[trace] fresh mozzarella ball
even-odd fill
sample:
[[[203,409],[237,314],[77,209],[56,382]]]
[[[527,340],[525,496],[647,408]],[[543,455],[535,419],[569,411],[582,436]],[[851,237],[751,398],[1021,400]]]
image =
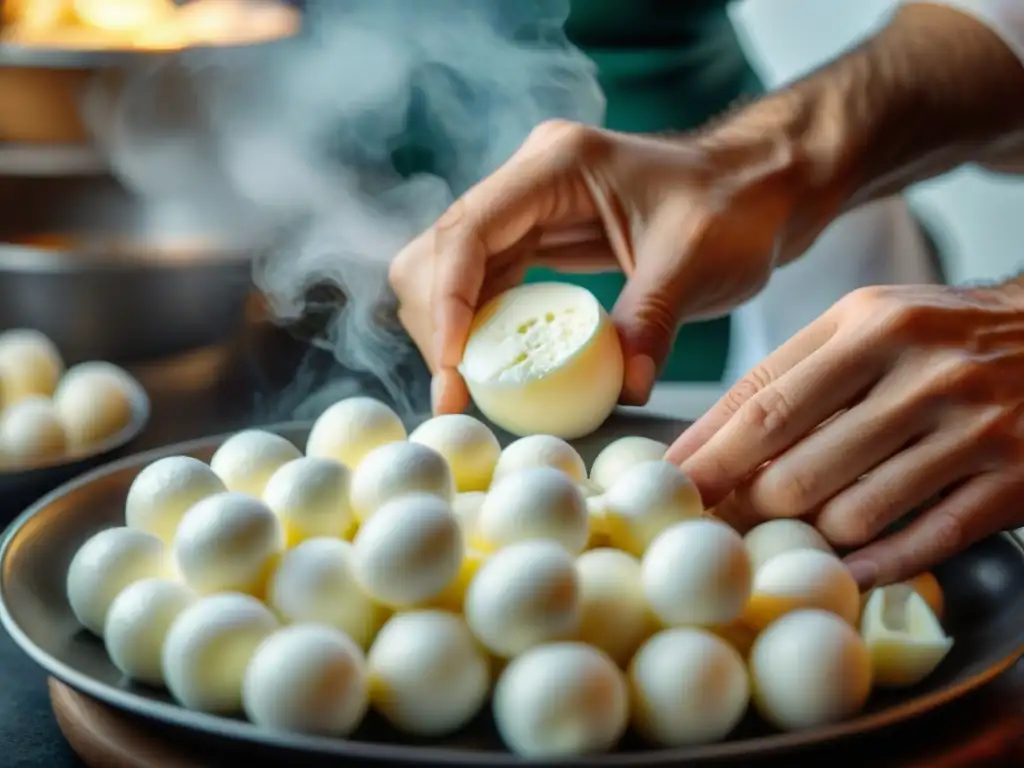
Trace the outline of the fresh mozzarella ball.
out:
[[[115,598],[108,611],[104,633],[106,649],[113,664],[128,678],[155,687],[163,687],[162,648],[173,621],[196,599],[194,593],[181,583],[165,579],[151,578],[136,582],[126,588]]]
[[[618,333],[596,298],[585,289],[562,283],[535,283],[516,287],[490,300],[478,312],[471,327],[459,369],[475,404],[490,421],[515,435],[548,434],[570,439],[590,434],[604,422],[616,406],[622,388],[624,365]]]
[[[798,519],[776,519],[759,524],[746,533],[744,539],[754,572],[775,556],[793,550],[811,549],[833,554],[833,549],[819,532],[811,525]]]
[[[755,575],[752,594],[744,615],[745,622],[757,629],[762,629],[783,615],[794,610],[816,608],[834,613],[852,625],[856,625],[860,612],[860,594],[856,583],[846,567],[836,556],[813,549],[785,551],[762,565]]]
[[[462,414],[447,414],[430,419],[413,431],[409,438],[410,442],[424,445],[437,451],[450,465],[457,492],[486,491],[490,485],[492,476],[501,452],[501,447],[497,439],[487,426],[473,417]]]
[[[485,703],[490,685],[490,662],[479,648],[462,618],[452,613],[431,610],[397,614],[384,625],[368,654],[371,700],[372,706],[397,729],[409,735],[432,737],[447,735],[461,728],[479,712]]]
[[[402,422],[394,411],[382,402],[368,397],[352,397],[336,403],[329,408],[316,420],[310,433],[306,447],[306,456],[334,459],[354,471],[366,455],[383,445],[404,441],[407,433]]]
[[[271,633],[256,649],[245,672],[242,693],[244,711],[251,722],[268,729],[343,737],[349,735],[361,722],[367,710],[368,700],[366,665],[362,651],[349,636],[335,628],[316,624],[296,624]]]
[[[74,450],[82,450],[101,442],[119,433],[131,422],[139,385],[126,371],[110,363],[102,362],[90,362],[75,366],[68,370],[60,382],[53,397],[55,409],[67,435],[69,444]]]
[[[598,454],[591,468],[589,476],[590,482],[603,492],[611,488],[623,473],[632,466],[645,462],[662,460],[669,446],[664,443],[645,437],[633,436],[618,439],[609,444]]]
[[[285,464],[301,457],[300,451],[288,440],[278,435],[260,430],[247,430],[234,435],[224,442],[211,458],[210,466],[221,479],[229,491],[244,493],[257,497],[261,496],[270,477]]]
[[[512,545],[498,552],[485,562],[469,586],[465,602],[465,615],[470,628],[483,645],[497,657],[511,658],[532,647],[548,642],[570,638],[578,631],[580,618],[580,600],[578,579],[573,558],[561,545],[551,541],[535,540]]]
[[[193,505],[210,496],[227,491],[224,484],[208,465],[197,459],[186,456],[173,456],[155,461],[140,472],[130,486],[126,501],[125,512],[127,526],[153,534],[169,545],[183,516]]]
[[[350,471],[336,460],[311,457],[302,457],[285,464],[271,476],[263,493],[263,499],[283,523],[287,546],[291,547],[306,539],[323,536],[341,537],[352,526],[354,519],[349,502]]]
[[[95,635],[102,636],[110,606],[118,595],[131,584],[149,578],[161,577],[167,574],[168,566],[164,544],[156,537],[144,532],[124,527],[116,527],[99,532],[86,541],[71,560],[66,579],[66,590],[71,609],[80,624]]]
[[[819,610],[799,610],[781,617],[759,635],[750,654],[749,665],[755,705],[762,717],[781,730],[798,730],[823,726],[850,718],[862,709],[870,693],[872,682],[871,662],[867,648],[855,630],[845,621],[833,613]]]
[[[502,452],[495,467],[492,484],[495,484],[508,475],[516,474],[527,468],[550,467],[561,471],[578,483],[584,483],[586,479],[586,466],[580,454],[568,443],[560,438],[545,434],[539,434],[521,438],[508,445]]]
[[[496,725],[504,743],[515,754],[528,759],[553,759],[609,752],[623,736],[629,720],[629,694],[624,675],[607,655],[597,649],[582,643],[563,642],[544,645],[528,650],[509,664],[500,676],[494,693],[493,710]]]
[[[359,530],[354,541],[354,574],[361,586],[372,598],[385,605],[397,608],[419,605],[439,595],[458,575],[463,558],[464,548],[461,530],[447,502],[431,494],[412,494],[395,499],[378,510]]]
[[[173,541],[174,564],[185,583],[201,595],[227,591],[258,595],[263,594],[266,583],[284,547],[284,538],[280,522],[269,507],[260,500],[241,493],[228,492],[207,497],[190,508],[181,520]]]
[[[617,481],[602,497],[603,513],[608,534],[614,546],[641,557],[654,539],[667,528],[683,520],[695,519],[703,514],[703,506],[699,493],[687,476],[674,464],[660,459],[636,464],[622,472]]]
[[[456,494],[452,504],[452,510],[458,520],[465,539],[469,541],[473,536],[479,513],[487,496],[486,492],[466,492]]]
[[[67,448],[67,438],[62,425],[51,402],[41,397],[34,396],[20,400],[6,409],[0,417],[0,448],[6,460],[13,465],[22,467],[49,462],[65,455]]]
[[[620,666],[625,666],[648,635],[651,624],[643,592],[640,563],[635,557],[614,549],[596,549],[582,554],[576,561],[581,611],[579,639],[605,652]]]
[[[455,496],[455,486],[451,471],[443,457],[433,449],[416,443],[394,442],[375,449],[362,460],[352,476],[350,499],[357,520],[361,523],[366,521],[388,502],[406,494],[423,493],[435,495],[447,503],[451,503]]]
[[[634,701],[633,721],[641,734],[655,744],[665,747],[678,747],[710,743],[722,740],[736,727],[746,712],[750,696],[746,665],[738,652],[724,641],[710,632],[691,628],[675,628],[662,631],[650,638],[638,651],[630,666],[629,675]]]
[[[920,594],[909,584],[894,584],[874,590],[866,605],[861,621],[861,633],[871,658],[874,681],[879,686],[897,688],[916,685],[933,672],[951,650],[954,642],[943,630],[938,620]]]
[[[536,467],[506,476],[492,487],[483,503],[476,521],[473,540],[481,550],[495,551],[511,544],[536,539],[545,539],[558,542],[574,555],[583,550],[589,537],[589,517],[586,504],[578,489],[577,483],[560,471],[547,467]]]
[[[5,386],[3,400],[6,407],[32,396],[51,397],[55,391],[64,368],[62,359],[54,344],[43,334],[33,329],[13,329],[0,333],[0,378]]]
[[[317,623],[332,626],[344,632],[364,649],[368,647],[381,622],[381,611],[363,591],[354,577],[354,556],[352,543],[331,538],[314,538],[304,541],[284,555],[268,585],[267,603],[285,623]]]
[[[642,580],[644,593],[653,612],[662,623],[671,626],[686,625],[709,626],[731,622],[742,613],[751,592],[751,570],[748,556],[741,537],[725,524],[709,519],[683,521],[663,531],[652,543],[642,560]]]
[[[172,624],[164,642],[162,656],[163,675],[168,689],[174,698],[186,708],[216,714],[236,714],[242,710],[242,689],[246,670],[258,646],[279,627],[272,612],[258,600],[248,595],[225,592],[199,599],[179,614]]]

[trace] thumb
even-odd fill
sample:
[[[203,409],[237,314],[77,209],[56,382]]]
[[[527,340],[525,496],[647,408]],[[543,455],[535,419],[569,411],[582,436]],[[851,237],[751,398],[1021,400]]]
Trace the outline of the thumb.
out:
[[[684,260],[680,259],[678,231],[671,227],[658,227],[648,231],[636,253],[636,265],[615,305],[612,315],[620,334],[625,362],[625,377],[621,402],[631,405],[642,405],[647,402],[659,371],[670,352],[685,308],[682,298],[682,267]]]

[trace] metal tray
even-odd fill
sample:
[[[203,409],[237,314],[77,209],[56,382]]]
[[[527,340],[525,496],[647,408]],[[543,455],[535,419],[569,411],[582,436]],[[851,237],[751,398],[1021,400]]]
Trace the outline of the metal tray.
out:
[[[86,694],[144,720],[154,728],[201,745],[218,762],[259,758],[268,764],[337,765],[339,760],[393,764],[490,766],[519,764],[519,759],[504,751],[486,715],[458,735],[442,741],[411,741],[393,733],[372,716],[352,741],[268,732],[243,721],[190,712],[174,704],[164,693],[127,684],[109,661],[101,643],[78,627],[65,600],[64,581],[69,561],[80,544],[99,529],[123,523],[124,498],[131,481],[144,466],[166,455],[186,454],[208,460],[225,435],[168,447],[125,459],[83,477],[59,489],[24,513],[6,532],[0,550],[0,619],[15,641],[48,672]],[[980,543],[936,570],[947,600],[947,625],[957,642],[947,660],[926,683],[901,695],[875,695],[862,715],[845,723],[801,733],[778,734],[750,716],[730,741],[696,748],[652,750],[628,738],[616,754],[564,762],[576,766],[661,766],[756,759],[864,735],[915,718],[978,687],[1008,668],[1024,652],[1024,550],[1014,537],[1003,534]],[[588,461],[613,438],[631,434],[669,441],[686,425],[674,420],[642,415],[615,416],[598,434],[576,444]],[[269,428],[303,446],[310,425],[292,423]]]

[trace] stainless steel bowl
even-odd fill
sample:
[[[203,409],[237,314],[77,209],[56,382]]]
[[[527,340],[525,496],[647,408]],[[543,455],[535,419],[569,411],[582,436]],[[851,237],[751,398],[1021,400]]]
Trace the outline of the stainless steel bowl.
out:
[[[252,288],[252,259],[258,248],[253,239],[242,240],[218,211],[205,211],[200,205],[156,205],[143,201],[110,177],[0,178],[0,328],[29,327],[42,331],[56,343],[69,363],[97,359],[126,362],[159,357],[224,342],[241,327]]]

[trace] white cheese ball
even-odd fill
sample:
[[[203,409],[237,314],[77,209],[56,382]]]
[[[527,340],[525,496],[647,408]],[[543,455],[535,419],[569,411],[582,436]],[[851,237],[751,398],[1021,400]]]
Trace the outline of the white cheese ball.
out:
[[[403,495],[414,493],[425,493],[435,495],[447,503],[452,503],[455,495],[455,484],[450,468],[442,456],[431,448],[416,443],[394,442],[375,449],[365,457],[353,473],[350,494],[350,501],[357,520],[361,523],[366,521],[386,503]]]
[[[642,581],[645,596],[655,616],[664,624],[670,626],[690,625],[709,626],[728,623],[737,618],[743,611],[751,592],[752,577],[749,559],[741,537],[724,523],[708,519],[679,522],[662,532],[650,546],[642,560]]]
[[[67,435],[70,447],[74,450],[83,451],[116,435],[128,426],[132,420],[134,404],[138,398],[136,391],[140,386],[126,371],[108,362],[90,362],[73,366],[62,378],[53,397],[55,409]]]
[[[630,666],[629,675],[634,700],[633,720],[638,732],[655,745],[669,748],[714,743],[727,737],[741,721],[749,705],[750,693],[746,664],[738,652],[725,641],[709,632],[694,628],[674,628],[661,631],[648,640],[638,651]],[[799,677],[791,681],[792,688],[799,688]]]
[[[401,420],[393,410],[380,401],[367,397],[353,397],[338,402],[323,412],[315,422],[310,433],[305,451],[307,456],[334,459],[352,470],[356,469],[364,457],[377,448],[387,444],[404,441],[407,434]]]
[[[284,547],[284,538],[280,521],[268,506],[258,499],[241,493],[227,492],[205,498],[189,509],[181,520],[173,541],[174,564],[183,581],[201,595],[227,591],[261,595]]]
[[[780,618],[759,635],[751,651],[749,665],[755,705],[762,717],[781,730],[798,730],[819,727],[849,719],[863,708],[871,691],[872,677],[869,653],[859,635],[847,622],[830,612],[817,610],[800,610]]]
[[[0,418],[0,450],[8,463],[16,467],[29,468],[33,466],[50,463],[66,455],[68,446],[66,434],[51,402],[37,395],[21,400],[4,410]]]
[[[605,652],[620,666],[625,666],[648,635],[651,623],[643,592],[640,562],[634,557],[618,550],[603,548],[582,553],[576,562],[580,596],[581,615],[578,639]]]
[[[588,510],[577,483],[560,471],[547,467],[534,467],[505,477],[492,487],[482,505],[476,520],[473,540],[477,548],[486,551],[496,551],[511,544],[537,539],[543,539],[558,542],[574,555],[584,550],[589,537],[589,517]]]
[[[785,551],[768,561],[755,574],[752,594],[744,614],[744,621],[756,629],[762,629],[785,614],[794,610],[815,608],[835,613],[850,624],[856,626],[859,617],[861,604],[859,589],[848,569],[835,555],[813,549]]]
[[[80,624],[95,635],[102,637],[109,609],[116,597],[126,588],[135,582],[167,575],[168,563],[164,544],[156,537],[144,532],[124,527],[117,527],[102,531],[89,538],[76,553],[70,564],[66,579],[66,591],[71,609]]]
[[[548,642],[572,638],[578,632],[580,619],[580,599],[578,578],[573,557],[560,545],[552,541],[535,540],[512,545],[498,552],[483,564],[470,584],[465,598],[464,611],[470,628],[481,643],[497,657],[511,658],[535,646]]]
[[[461,529],[447,501],[429,494],[412,494],[397,498],[378,510],[359,530],[354,540],[354,574],[365,592],[382,604],[396,608],[416,606],[440,595],[458,576],[464,555],[464,546]]]
[[[206,463],[188,456],[173,456],[158,460],[144,468],[136,477],[129,488],[125,508],[126,523],[128,527],[152,533],[170,546],[181,519],[193,505],[204,499],[227,490],[222,481]]]
[[[12,329],[0,333],[0,375],[4,388],[2,401],[8,406],[33,396],[51,397],[55,391],[65,366],[56,347],[44,334],[32,329]]]
[[[632,466],[645,462],[662,460],[669,447],[667,444],[643,436],[631,436],[621,438],[612,442],[601,451],[593,462],[589,475],[590,482],[603,492],[611,488],[623,473]]]
[[[242,691],[246,670],[257,648],[279,625],[272,612],[256,598],[238,593],[224,592],[199,599],[179,614],[172,624],[164,642],[162,656],[163,675],[168,689],[177,702],[189,709],[215,714],[232,715],[243,710]]]
[[[607,655],[597,649],[582,643],[565,642],[545,645],[529,650],[512,661],[502,673],[495,688],[493,710],[496,726],[505,745],[515,754],[528,759],[554,759],[605,753],[611,750],[624,735],[629,720],[629,694],[624,675]]]
[[[759,524],[746,533],[744,539],[755,573],[764,564],[777,555],[793,550],[812,549],[833,554],[833,549],[821,533],[811,525],[803,521],[795,519],[776,519]]]
[[[456,490],[460,492],[486,491],[490,485],[493,473],[501,452],[501,446],[492,431],[484,423],[466,414],[448,414],[429,419],[412,432],[409,438],[410,442],[424,445],[437,451],[447,462],[453,474]]]
[[[586,468],[582,457],[568,442],[552,435],[540,434],[521,438],[508,445],[502,452],[495,467],[492,485],[509,475],[516,474],[527,468],[550,467],[561,471],[580,484],[586,482]]]
[[[367,655],[372,706],[398,730],[411,735],[426,737],[444,736],[455,732],[476,716],[486,702],[491,680],[489,660],[480,649],[460,616],[448,612],[429,610],[396,615],[385,624]]]
[[[283,523],[287,547],[291,547],[309,538],[325,536],[342,537],[355,522],[349,500],[350,470],[336,460],[313,457],[301,457],[281,466],[269,479],[263,493],[263,499]]]
[[[197,598],[191,590],[179,582],[158,578],[152,578],[136,582],[120,592],[111,605],[106,618],[104,636],[106,649],[112,663],[128,678],[155,687],[163,687],[162,652],[164,643],[173,621]]]
[[[903,688],[918,684],[936,669],[952,648],[953,640],[944,631],[939,621],[925,600],[910,583],[890,585],[874,590],[865,607],[860,624],[860,631],[871,657],[874,683],[880,687]]]
[[[534,283],[514,287],[481,306],[471,326],[459,370],[476,405],[490,421],[514,435],[549,434],[569,439],[585,436],[596,430],[615,409],[623,384],[624,361],[618,332],[597,299],[586,289],[564,283]]]
[[[284,623],[317,623],[332,626],[344,632],[364,649],[368,647],[379,627],[381,611],[363,590],[355,578],[353,545],[348,542],[332,538],[315,538],[304,541],[284,555],[269,582],[267,592],[267,602]]]
[[[229,491],[244,493],[257,497],[261,497],[267,483],[272,475],[285,464],[301,457],[301,452],[289,441],[283,437],[269,432],[254,429],[240,432],[227,439],[213,455],[210,466],[221,479]]]
[[[282,731],[308,733],[339,737],[348,736],[362,721],[368,708],[368,691],[365,659],[361,650],[351,638],[336,628],[314,624],[296,624],[275,631],[258,646],[246,669],[242,689],[243,708],[249,720],[260,727]]]
[[[601,498],[601,505],[608,536],[615,547],[639,556],[643,554],[651,543],[662,531],[680,521],[698,518],[703,514],[703,505],[698,491],[688,477],[674,464],[661,460],[638,463],[623,471],[615,483]]]

